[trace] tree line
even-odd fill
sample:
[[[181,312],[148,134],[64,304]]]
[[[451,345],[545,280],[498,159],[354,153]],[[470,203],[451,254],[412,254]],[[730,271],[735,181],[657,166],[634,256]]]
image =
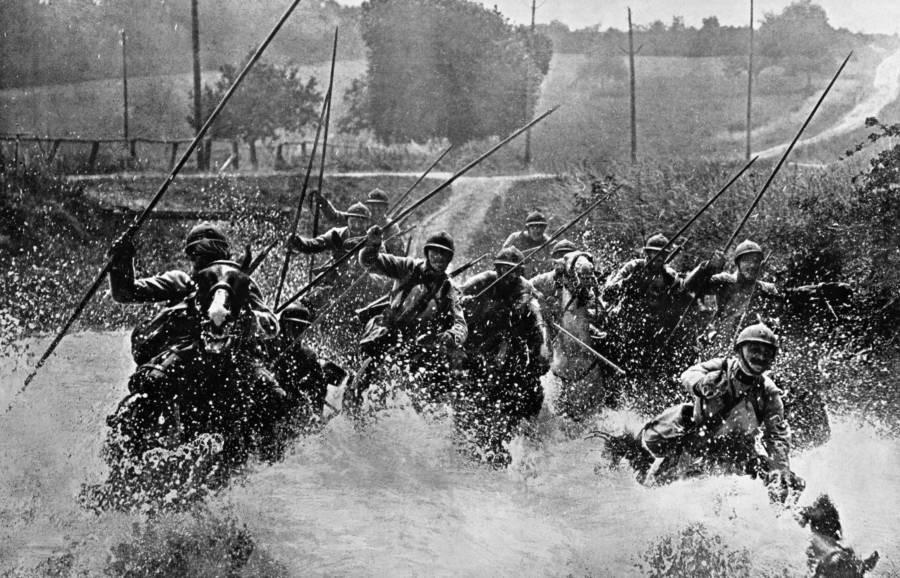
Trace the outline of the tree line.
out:
[[[191,25],[190,0],[120,0],[101,2],[94,0],[69,0],[58,2],[31,0],[1,0],[0,12],[0,89],[45,84],[62,84],[120,76],[122,66],[121,29],[127,33],[129,75],[138,76],[191,72]],[[342,57],[351,59],[364,57],[364,47],[358,29],[359,8],[342,6],[333,0],[302,2],[270,47],[268,57],[278,63],[311,64],[329,59],[331,35],[336,24],[342,28]],[[204,68],[213,69],[239,61],[266,33],[280,15],[280,9],[267,2],[249,2],[242,0],[201,0],[199,4],[201,59]]]

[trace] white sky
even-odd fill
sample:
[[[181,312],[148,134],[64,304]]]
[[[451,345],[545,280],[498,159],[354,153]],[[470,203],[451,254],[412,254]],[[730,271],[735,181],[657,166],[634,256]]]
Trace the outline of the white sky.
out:
[[[627,29],[627,8],[631,6],[634,24],[648,24],[655,20],[661,20],[668,25],[675,15],[684,17],[686,25],[699,27],[703,17],[716,15],[722,25],[745,25],[749,18],[750,0],[536,0],[537,6],[536,19],[538,23],[560,20],[573,29],[600,24],[603,29],[610,28]],[[831,25],[836,28],[846,28],[855,32],[882,33],[892,34],[900,31],[900,0],[812,0],[816,4],[822,6],[828,14]],[[530,22],[531,0],[478,0],[488,7],[496,5],[502,13],[518,24]],[[765,12],[780,12],[792,0],[754,0],[755,19],[758,23]],[[342,4],[359,5],[363,0],[338,0]]]

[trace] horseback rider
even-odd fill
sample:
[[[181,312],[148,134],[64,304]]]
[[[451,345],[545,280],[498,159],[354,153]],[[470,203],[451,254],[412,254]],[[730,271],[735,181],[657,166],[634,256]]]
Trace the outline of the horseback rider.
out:
[[[696,458],[725,459],[733,465],[743,468],[746,473],[765,475],[771,491],[781,492],[801,484],[790,470],[790,429],[785,419],[782,393],[766,373],[773,366],[779,347],[778,338],[771,329],[760,323],[743,329],[735,342],[733,355],[728,358],[714,358],[691,367],[681,375],[681,382],[693,400],[693,404],[679,404],[667,410],[645,425],[641,432],[642,444],[656,458],[661,458],[655,465],[654,479],[663,482],[689,472]],[[765,455],[760,456],[755,450],[755,438],[761,429]]]
[[[370,222],[383,227],[387,224],[387,210],[390,203],[388,195],[378,187],[368,192],[364,203],[371,213]],[[330,195],[326,192],[314,191],[314,195],[325,218],[332,222],[346,222],[349,212],[337,210],[331,202]],[[387,252],[397,255],[402,255],[405,249],[403,239],[397,235],[401,229],[395,224],[384,230],[384,235],[387,240],[384,247]]]
[[[357,398],[364,391],[371,361],[376,358],[380,364],[386,358],[400,365],[417,365],[412,370],[426,370],[426,381],[437,382],[447,377],[449,366],[448,357],[460,349],[466,340],[468,331],[457,289],[447,275],[447,269],[454,254],[455,246],[452,237],[444,231],[428,237],[424,246],[425,259],[396,256],[381,252],[383,230],[377,225],[369,228],[365,245],[359,255],[359,263],[370,272],[394,279],[393,284],[382,312],[369,319],[360,341],[361,351],[366,360],[357,375],[355,391],[350,393]]]
[[[656,343],[665,339],[670,330],[677,324],[682,312],[692,300],[692,293],[704,284],[710,276],[721,270],[724,261],[718,250],[711,259],[700,264],[690,273],[686,275],[677,271],[665,262],[669,254],[663,251],[670,241],[662,234],[655,234],[648,239],[643,248],[644,257],[632,260],[623,265],[618,272],[608,279],[603,289],[603,301],[612,305],[611,318],[614,333],[619,341],[618,359],[634,367],[643,365],[648,355],[653,355],[659,348]]]
[[[129,388],[133,393],[163,391],[168,386],[174,372],[190,368],[194,356],[197,322],[193,315],[193,308],[187,303],[197,290],[196,276],[201,271],[217,261],[227,261],[231,259],[230,245],[224,233],[212,223],[204,221],[193,227],[185,237],[184,252],[192,264],[190,273],[180,270],[171,270],[155,276],[136,279],[133,261],[135,249],[132,237],[125,234],[115,241],[110,251],[112,258],[109,279],[111,294],[115,301],[121,303],[165,302],[168,306],[148,323],[137,327],[132,336],[132,349],[138,367],[129,381]],[[244,325],[253,344],[244,350],[253,369],[253,380],[260,390],[282,399],[285,395],[272,374],[263,364],[263,355],[258,344],[277,335],[279,328],[277,318],[267,305],[257,284],[251,278],[247,305],[252,316],[249,325]]]
[[[279,382],[298,404],[308,403],[312,410],[313,415],[320,416],[323,410],[327,393],[328,379],[315,351],[302,342],[302,334],[313,321],[309,309],[298,303],[292,303],[280,313],[279,318],[281,330],[277,338],[271,342],[269,349],[273,370]]]
[[[533,288],[518,270],[506,275],[509,270],[520,268],[524,256],[516,247],[506,247],[495,254],[493,270],[483,272],[469,279],[461,288],[469,331],[466,347],[469,364],[492,406],[500,406],[503,413],[518,419],[534,417],[540,410],[544,395],[539,378],[549,369],[549,345],[546,339],[547,332]],[[490,290],[478,296],[489,285]],[[493,283],[506,273],[499,283]]]
[[[524,254],[540,246],[549,240],[546,230],[548,226],[548,221],[544,214],[536,210],[529,213],[526,218],[525,229],[511,233],[503,243],[502,248],[510,247],[514,247],[518,249]],[[546,265],[544,258],[540,260],[532,260],[532,264],[524,269],[523,274],[527,277],[531,277],[538,271],[543,270]]]
[[[845,283],[822,283],[791,288],[779,288],[773,283],[761,280],[760,276],[764,260],[762,247],[754,241],[745,240],[736,247],[733,259],[736,270],[732,272],[722,272],[711,276],[707,282],[700,284],[695,289],[698,294],[711,297],[714,311],[711,330],[702,337],[709,342],[711,351],[721,351],[741,327],[743,320],[757,311],[771,311],[774,306],[789,300],[798,301],[811,298],[836,299],[842,302],[851,292],[850,286]],[[752,312],[750,305],[755,304]]]

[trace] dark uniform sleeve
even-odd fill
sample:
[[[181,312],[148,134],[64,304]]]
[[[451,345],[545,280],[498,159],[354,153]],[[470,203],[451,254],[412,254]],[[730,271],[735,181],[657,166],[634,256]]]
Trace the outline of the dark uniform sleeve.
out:
[[[322,214],[329,222],[342,223],[346,221],[347,213],[336,209],[330,200],[320,197],[319,207]]]
[[[613,302],[618,300],[624,291],[626,282],[638,271],[643,264],[643,260],[635,259],[624,264],[605,284],[603,290],[603,297],[608,302]]]
[[[111,293],[114,300],[120,303],[170,302],[179,301],[191,293],[197,288],[188,274],[179,270],[173,270],[151,277],[136,279],[132,260],[130,256],[115,258],[110,270],[109,279]]]
[[[464,295],[469,296],[473,296],[478,294],[486,288],[497,279],[497,274],[493,271],[485,271],[470,278],[460,286],[460,292]]]
[[[519,236],[519,232],[512,232],[503,243],[502,248],[510,247],[511,246],[516,247],[515,243]]]
[[[416,260],[409,257],[400,257],[380,252],[379,248],[366,244],[360,251],[358,259],[360,264],[370,272],[395,279],[400,279],[412,273],[415,268]]]
[[[256,282],[251,280],[250,294],[249,299],[249,307],[255,316],[260,336],[267,340],[273,338],[279,333],[279,325],[277,316],[272,311],[266,303]]]
[[[716,270],[710,266],[709,261],[705,261],[694,269],[684,278],[683,285],[684,290],[693,294],[699,298],[703,295],[711,293],[715,290],[716,284],[714,280],[717,275]]]
[[[343,240],[340,234],[340,229],[333,228],[314,238],[305,238],[298,235],[291,238],[290,242],[292,249],[300,253],[309,254],[342,249]]]

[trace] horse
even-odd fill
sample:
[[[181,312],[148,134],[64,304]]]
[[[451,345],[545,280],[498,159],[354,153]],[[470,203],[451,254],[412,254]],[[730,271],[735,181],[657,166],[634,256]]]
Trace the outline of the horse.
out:
[[[571,337],[559,331],[552,342],[553,358],[550,371],[560,380],[560,388],[554,404],[558,413],[579,422],[589,413],[601,407],[615,407],[618,393],[612,385],[606,366]],[[592,343],[597,337],[594,322],[598,319],[601,307],[599,287],[592,256],[582,252],[573,252],[566,255],[563,260],[564,271],[561,282],[557,283],[556,302],[560,309],[553,317],[557,317],[560,326],[584,343]]]
[[[285,408],[260,388],[257,377],[260,361],[254,356],[256,321],[248,306],[252,281],[246,271],[250,261],[249,250],[241,263],[227,260],[215,261],[194,276],[196,290],[177,306],[179,321],[184,332],[181,342],[171,345],[168,350],[176,361],[166,368],[160,389],[130,392],[106,420],[110,428],[103,452],[110,469],[109,479],[99,486],[85,488],[82,495],[93,509],[129,509],[148,500],[159,501],[165,497],[169,504],[180,503],[184,496],[200,497],[204,493],[227,482],[231,473],[241,467],[254,452],[259,456],[271,441],[274,422],[285,417]]]

